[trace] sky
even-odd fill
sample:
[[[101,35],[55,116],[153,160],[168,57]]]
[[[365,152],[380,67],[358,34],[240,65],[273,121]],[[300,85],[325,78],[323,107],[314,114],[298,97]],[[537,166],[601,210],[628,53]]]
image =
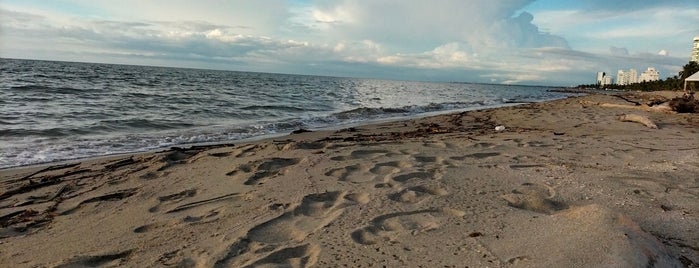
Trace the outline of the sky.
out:
[[[428,1],[398,0],[199,0],[0,0],[0,58],[13,58],[146,65],[282,73],[409,80],[564,86],[595,83],[596,72],[604,71],[613,75],[620,69],[637,69],[639,73],[650,67],[658,68],[662,78],[676,75],[689,60],[694,36],[699,36],[699,0],[579,0],[434,0]]]

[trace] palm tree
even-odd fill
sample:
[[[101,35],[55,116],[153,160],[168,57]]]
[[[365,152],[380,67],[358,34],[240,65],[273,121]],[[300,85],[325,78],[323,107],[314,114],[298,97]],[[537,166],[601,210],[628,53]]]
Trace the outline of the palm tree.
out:
[[[683,70],[679,72],[680,79],[683,81],[685,79],[693,74],[697,72],[699,72],[699,63],[698,63],[694,61],[690,61],[689,63],[684,66],[683,65]]]

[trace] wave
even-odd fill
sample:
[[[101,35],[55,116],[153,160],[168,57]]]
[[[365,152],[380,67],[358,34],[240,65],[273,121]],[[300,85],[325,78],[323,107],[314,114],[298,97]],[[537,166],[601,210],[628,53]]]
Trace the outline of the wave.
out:
[[[305,108],[296,107],[279,105],[249,105],[251,106],[246,106],[239,109],[248,111],[267,110],[282,111],[287,112],[297,112],[314,111],[318,111],[317,109]]]
[[[141,131],[154,130],[167,130],[189,128],[198,126],[197,124],[188,122],[184,122],[175,120],[155,119],[154,120],[138,118],[134,118],[130,119],[123,119],[103,120],[99,122],[99,125],[104,128],[118,130],[137,130]]]
[[[123,93],[124,98],[125,97],[144,98],[166,98],[170,97],[170,96],[162,94],[159,94],[151,92],[129,92],[127,93]]]
[[[51,138],[66,137],[76,135],[82,135],[93,134],[94,131],[82,129],[58,128],[50,128],[46,129],[0,129],[0,137],[17,137],[22,138],[32,136],[36,137]]]
[[[25,91],[38,92],[47,93],[68,94],[75,94],[87,91],[84,89],[68,87],[55,87],[42,85],[30,84],[32,85],[13,86],[9,87],[9,90],[18,91]]]
[[[10,129],[0,130],[0,137],[20,137],[28,139],[24,142],[32,143],[31,139],[43,139],[44,146],[29,148],[25,145],[10,146],[4,149],[3,155],[13,155],[12,159],[0,157],[0,168],[83,158],[123,153],[138,152],[191,144],[218,143],[276,134],[287,134],[296,129],[305,128],[315,129],[337,127],[353,123],[378,119],[412,116],[427,112],[446,111],[465,108],[476,108],[487,104],[481,101],[468,102],[433,103],[426,105],[415,105],[393,108],[376,108],[362,107],[323,116],[300,118],[302,117],[289,118],[244,124],[235,126],[221,126],[217,129],[173,120],[126,119],[122,120],[102,120],[85,127],[75,129],[63,128],[55,128],[39,130],[27,129]],[[114,136],[110,133],[122,133]]]
[[[21,86],[12,86],[8,89],[13,90],[47,90],[52,88],[50,87],[39,85],[23,85]]]
[[[6,83],[0,86],[0,91],[8,96],[0,99],[0,167],[24,165],[118,153],[134,152],[195,143],[226,142],[269,135],[286,134],[299,128],[312,129],[340,128],[361,123],[423,116],[456,111],[485,108],[560,97],[562,93],[548,92],[541,88],[490,85],[434,83],[345,78],[338,78],[180,69],[29,61],[11,61]]]
[[[134,132],[138,133],[142,132],[168,130],[186,129],[199,126],[197,124],[177,121],[167,120],[127,119],[125,120],[105,120],[78,127],[71,126],[48,128],[8,128],[0,129],[0,137],[10,137],[21,138],[30,136],[33,137],[58,138],[63,137],[69,137],[77,135],[96,135],[117,133],[121,131],[128,132]],[[0,121],[2,124],[13,125],[21,125],[14,123]]]
[[[488,104],[484,101],[475,101],[473,102],[456,102],[432,103],[425,105],[414,105],[392,108],[394,107],[379,107],[377,108],[363,107],[358,108],[333,114],[330,116],[341,120],[356,119],[360,120],[363,119],[375,119],[383,117],[406,116],[442,111],[458,110],[459,109],[480,107]]]

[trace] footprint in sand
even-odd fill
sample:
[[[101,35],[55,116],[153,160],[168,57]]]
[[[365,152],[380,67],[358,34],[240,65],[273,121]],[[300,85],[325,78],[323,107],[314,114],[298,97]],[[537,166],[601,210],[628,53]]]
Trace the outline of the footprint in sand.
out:
[[[340,156],[332,157],[331,160],[338,161],[342,161],[359,159],[363,159],[365,160],[369,159],[373,159],[386,156],[387,157],[397,155],[397,153],[391,151],[385,150],[356,150],[351,152],[349,156]]]
[[[422,144],[425,147],[430,148],[434,148],[443,149],[447,148],[449,149],[458,148],[458,146],[454,144],[450,143],[446,143],[441,141],[429,141]]]
[[[240,172],[247,173],[254,173],[248,177],[244,183],[246,185],[259,185],[264,183],[267,179],[283,173],[285,168],[292,166],[302,161],[298,158],[269,158],[255,161],[239,166],[239,168],[226,174],[230,176],[237,176]]]
[[[234,199],[241,199],[247,196],[244,194],[234,193],[226,194],[219,196],[184,203],[183,201],[193,198],[197,195],[197,189],[189,189],[176,193],[158,197],[157,199],[159,203],[148,210],[151,213],[156,213],[164,209],[164,214],[175,214],[185,212],[187,213],[179,221],[175,221],[168,223],[152,223],[140,226],[133,230],[134,233],[145,233],[158,228],[176,225],[182,223],[193,224],[208,223],[218,220],[220,216],[225,210],[225,206],[214,206],[219,202]]]
[[[68,209],[63,208],[62,203],[57,210],[60,211],[64,211],[59,213],[61,215],[68,215],[73,213],[83,206],[91,203],[95,203],[113,201],[119,201],[125,199],[134,195],[138,192],[136,188],[131,188],[129,189],[125,189],[106,194],[88,198],[81,201],[76,204],[71,205],[69,204],[65,205],[72,207]]]
[[[378,182],[387,183],[392,175],[398,173],[407,168],[413,167],[408,161],[392,161],[388,162],[375,164],[371,166],[365,163],[360,163],[340,168],[333,169],[325,173],[326,176],[336,177],[341,181],[345,181],[355,183],[367,183]]]
[[[449,167],[454,167],[453,163],[440,156],[428,156],[417,154],[413,154],[412,157],[417,166],[426,167],[430,166],[435,168],[437,169],[441,169]]]
[[[237,148],[233,151],[230,153],[235,156],[234,157],[238,158],[243,157],[247,157],[255,155],[256,152],[265,148],[265,146],[257,144],[249,144],[244,146]]]
[[[291,149],[312,150],[319,150],[323,149],[327,147],[327,143],[323,142],[305,142],[301,141],[303,142],[296,142],[290,143],[288,148],[287,150]],[[284,147],[287,148],[287,146]]]
[[[225,210],[224,206],[220,206],[220,207],[213,208],[198,214],[199,215],[188,215],[183,218],[182,221],[186,223],[193,224],[197,224],[208,223],[213,222],[219,219],[219,215],[221,215]]]
[[[495,152],[483,152],[479,153],[475,153],[467,155],[461,156],[457,156],[451,157],[451,159],[456,160],[462,161],[467,159],[470,158],[480,159],[484,159],[501,155],[501,153]]]
[[[197,189],[189,189],[180,192],[164,196],[158,197],[158,201],[159,201],[158,205],[154,206],[149,209],[149,212],[153,213],[159,211],[161,205],[175,203],[187,198],[195,196],[197,193]]]
[[[304,197],[300,204],[293,209],[273,219],[258,225],[249,230],[246,236],[238,240],[228,247],[224,256],[216,262],[215,267],[234,267],[255,266],[265,264],[298,267],[304,267],[314,264],[319,252],[318,246],[310,244],[300,245],[308,235],[328,225],[344,212],[344,208],[357,204],[363,204],[369,201],[368,194],[348,194],[344,191],[336,191],[309,195]]]
[[[220,206],[215,208],[204,211],[194,215],[187,215],[178,220],[173,220],[165,222],[153,223],[148,224],[140,226],[132,230],[135,233],[146,233],[156,229],[165,227],[168,228],[173,228],[182,224],[187,224],[191,225],[198,224],[208,223],[216,221],[220,218],[220,216],[225,210],[224,206]]]
[[[369,182],[374,181],[375,177],[369,174],[368,175],[369,167],[365,164],[361,163],[340,168],[333,169],[325,173],[326,177],[327,176],[338,178],[339,181],[345,181],[349,182],[358,183]]]
[[[176,165],[182,164],[187,162],[190,158],[198,154],[202,150],[175,149],[174,149],[160,160],[164,164],[157,171],[163,171]]]
[[[512,191],[512,193],[500,196],[509,204],[507,205],[517,208],[541,213],[550,214],[560,210],[566,209],[567,205],[558,201],[552,200],[556,197],[556,193],[554,189],[548,185],[536,183],[525,183]]]
[[[197,267],[197,262],[193,259],[186,256],[183,252],[178,250],[167,252],[162,254],[157,261],[157,262],[163,266],[171,267],[186,268],[193,267]]]
[[[448,191],[439,186],[435,185],[422,185],[404,189],[397,193],[392,194],[390,197],[392,200],[400,202],[413,204],[418,203],[432,196],[443,196],[448,195]]]
[[[214,157],[220,158],[227,157],[231,155],[231,152],[227,151],[223,152],[218,152],[210,153],[207,155]]]
[[[390,179],[402,184],[407,182],[411,180],[422,180],[420,181],[429,180],[439,180],[442,176],[441,172],[437,170],[430,170],[426,171],[417,171],[397,174]]]
[[[62,264],[55,266],[58,268],[81,267],[101,267],[106,266],[115,267],[123,265],[123,261],[129,257],[132,254],[133,250],[127,250],[125,251],[119,252],[111,254],[98,255],[90,256],[78,256],[73,258]]]
[[[284,214],[274,219],[259,225],[253,228],[248,232],[247,237],[251,240],[268,244],[274,244],[291,241],[301,242],[309,234],[329,224],[343,212],[344,208],[352,204],[345,198],[348,193],[338,191],[309,195],[303,198],[302,202],[295,209]]]
[[[252,264],[245,267],[259,267],[267,265],[274,267],[312,267],[316,262],[320,253],[320,248],[318,245],[310,244],[301,245],[301,246],[285,248],[273,252],[262,259],[256,261]]]
[[[482,142],[478,143],[476,143],[471,147],[480,148],[485,148],[492,149],[497,147],[498,145],[494,143]]]
[[[146,233],[151,231],[152,230],[162,227],[167,226],[167,224],[163,224],[151,223],[153,224],[149,224],[143,225],[138,227],[133,230],[134,233]]]
[[[540,148],[547,147],[551,147],[554,145],[547,144],[543,142],[539,141],[532,141],[528,142],[524,142],[517,146],[522,147],[529,147]]]
[[[445,220],[451,217],[463,217],[466,213],[454,209],[446,208],[440,209],[432,209],[407,212],[402,212],[387,214],[374,218],[369,225],[355,231],[350,235],[355,242],[365,245],[370,245],[379,243],[383,241],[395,241],[407,235],[416,235],[430,231],[439,228]]]

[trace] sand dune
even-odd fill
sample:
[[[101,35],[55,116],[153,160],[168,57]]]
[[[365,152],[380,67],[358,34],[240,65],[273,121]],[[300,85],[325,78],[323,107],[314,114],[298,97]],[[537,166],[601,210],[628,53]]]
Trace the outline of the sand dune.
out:
[[[622,99],[600,94],[549,102],[356,127],[342,130],[309,132],[258,142],[173,149],[169,151],[87,160],[72,164],[0,170],[0,267],[14,267],[339,267],[699,267],[699,117],[691,114],[670,114],[600,106],[593,103],[629,104]],[[630,112],[652,120],[658,129],[619,120],[619,116]],[[504,131],[494,131],[499,124],[507,127]]]

